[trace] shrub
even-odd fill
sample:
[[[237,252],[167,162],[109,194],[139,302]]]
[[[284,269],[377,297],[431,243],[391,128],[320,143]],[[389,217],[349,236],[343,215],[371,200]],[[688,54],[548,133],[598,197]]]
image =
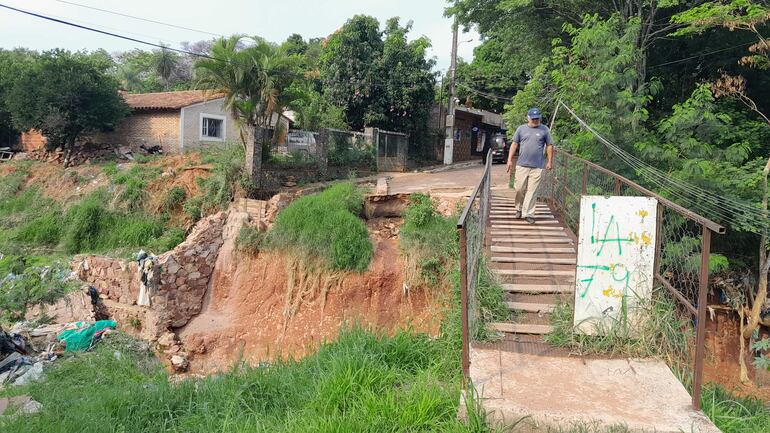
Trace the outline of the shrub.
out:
[[[194,196],[187,200],[183,205],[183,211],[193,223],[201,219],[202,215],[203,196]]]
[[[101,241],[100,234],[103,230],[114,226],[112,219],[110,217],[109,213],[95,196],[85,198],[79,203],[71,207],[68,212],[66,217],[68,225],[64,240],[64,244],[65,250],[69,253],[76,253],[84,251],[95,250]]]
[[[260,249],[265,237],[265,233],[252,226],[247,225],[243,225],[240,230],[236,239],[236,249],[241,252],[251,255],[256,255]]]
[[[433,200],[426,195],[417,193],[410,197],[411,203],[404,212],[404,223],[400,231],[399,245],[402,252],[407,258],[409,267],[416,268],[416,275],[410,275],[410,270],[407,271],[408,284],[423,284],[430,287],[434,287],[446,281],[447,273],[451,262],[458,257],[458,243],[457,232],[454,218],[447,218],[435,212]]]
[[[185,191],[183,187],[177,186],[173,186],[167,193],[163,200],[162,207],[165,212],[171,212],[179,208],[184,202],[187,196]]]
[[[48,267],[27,267],[23,258],[11,256],[7,256],[0,260],[0,270],[4,270],[0,284],[0,318],[7,320],[14,321],[23,319],[28,307],[37,304],[51,304],[55,302],[71,290],[76,287],[76,283],[68,281],[70,270],[66,264],[58,264]],[[13,276],[7,276],[10,272]]]
[[[59,243],[64,229],[62,222],[61,209],[55,208],[36,218],[23,225],[19,230],[15,238],[22,242],[40,245],[56,246]]]
[[[270,245],[279,248],[297,248],[306,258],[318,258],[325,261],[331,269],[345,269],[363,271],[368,267],[373,253],[373,248],[365,224],[357,215],[363,207],[363,197],[355,186],[349,183],[343,183],[331,187],[320,193],[298,199],[280,213],[269,236]]]
[[[156,239],[149,242],[148,249],[156,253],[162,253],[171,250],[184,241],[186,237],[186,233],[184,229],[180,228],[170,228],[163,233],[163,235]]]

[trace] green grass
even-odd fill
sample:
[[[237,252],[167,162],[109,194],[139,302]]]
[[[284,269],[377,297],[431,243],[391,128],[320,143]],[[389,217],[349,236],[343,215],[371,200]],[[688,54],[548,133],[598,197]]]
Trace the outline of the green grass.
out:
[[[260,231],[255,227],[248,225],[243,225],[240,230],[236,238],[235,245],[237,250],[251,256],[256,255],[262,247],[265,239],[266,233]]]
[[[445,217],[435,212],[435,204],[429,196],[418,193],[410,196],[410,204],[405,210],[403,214],[404,223],[399,231],[399,246],[407,261],[406,265],[407,283],[411,285],[422,285],[428,287],[437,287],[447,280],[448,272],[459,257],[456,218]]]
[[[716,425],[724,433],[746,433],[765,432],[770,430],[770,409],[765,402],[760,400],[735,397],[719,386],[709,385],[704,388],[702,398],[702,410]]]
[[[486,432],[485,418],[477,405],[471,405],[468,424],[458,421],[456,414],[460,398],[459,375],[459,359],[456,348],[443,339],[432,339],[426,336],[399,333],[392,337],[382,337],[360,329],[352,329],[341,334],[338,341],[324,345],[314,354],[300,361],[279,362],[264,368],[235,367],[225,374],[204,379],[191,379],[172,385],[141,343],[134,342],[121,334],[111,334],[91,353],[68,355],[54,364],[46,373],[47,382],[12,390],[17,394],[28,394],[43,404],[43,412],[32,416],[4,418],[0,421],[0,430],[18,433],[93,432],[301,432]]]
[[[361,272],[367,269],[373,254],[373,247],[364,222],[359,218],[363,205],[363,198],[359,190],[352,183],[342,183],[333,186],[320,193],[303,197],[293,202],[279,214],[273,227],[268,236],[269,245],[274,248],[292,251],[309,260],[320,260],[331,269],[340,270],[353,270]]]
[[[595,354],[644,358],[658,358],[667,362],[682,383],[689,388],[691,384],[691,373],[692,363],[689,357],[690,345],[694,332],[689,316],[678,309],[676,302],[664,288],[655,288],[651,300],[640,305],[639,320],[633,326],[624,322],[618,322],[595,330],[597,335],[587,335],[577,332],[574,326],[573,314],[574,308],[572,303],[561,302],[557,304],[551,318],[553,332],[545,336],[545,341],[555,346],[568,348],[571,352],[581,355],[591,355]]]
[[[11,255],[5,255],[0,260],[0,320],[12,322],[22,320],[28,308],[37,304],[52,304],[69,292],[77,287],[77,283],[68,280],[70,270],[67,262],[53,262],[45,263],[45,266],[36,264],[34,260],[29,260],[23,256]],[[6,278],[9,274],[13,274],[13,278]]]

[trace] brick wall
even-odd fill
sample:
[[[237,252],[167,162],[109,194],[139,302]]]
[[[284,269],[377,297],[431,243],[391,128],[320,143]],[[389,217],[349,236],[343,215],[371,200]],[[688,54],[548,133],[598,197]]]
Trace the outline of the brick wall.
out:
[[[30,130],[22,133],[19,142],[19,146],[23,152],[28,152],[40,150],[43,150],[46,144],[47,140],[39,131],[35,130]]]
[[[137,151],[142,144],[148,147],[159,145],[163,148],[164,153],[179,153],[180,111],[165,111],[135,112],[125,119],[113,133],[95,134],[90,140],[96,143],[110,144],[114,146],[126,146]]]
[[[466,132],[471,130],[473,124],[471,120],[458,117],[455,120],[455,129],[460,129],[460,141],[455,140],[453,150],[453,161],[455,162],[471,160],[471,139],[466,136]]]

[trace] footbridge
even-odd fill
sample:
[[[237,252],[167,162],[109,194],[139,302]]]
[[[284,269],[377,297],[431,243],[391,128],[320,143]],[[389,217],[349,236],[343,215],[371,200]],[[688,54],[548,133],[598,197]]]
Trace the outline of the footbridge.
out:
[[[609,427],[621,424],[631,431],[686,432],[714,432],[719,431],[700,411],[704,366],[709,260],[712,239],[725,231],[723,227],[601,166],[556,149],[553,169],[547,172],[540,187],[534,225],[516,217],[518,209],[511,188],[493,182],[493,172],[498,176],[502,166],[492,166],[490,158],[459,219],[462,321],[462,365],[467,391],[478,395],[488,415],[507,426],[523,419],[538,425],[598,424]],[[612,348],[608,330],[592,333],[572,324],[577,302],[587,295],[619,298],[623,307],[614,317],[618,326],[645,326],[640,321],[628,322],[627,300],[636,294],[632,290],[621,293],[611,287],[597,285],[580,270],[581,233],[586,239],[618,241],[620,234],[612,238],[581,215],[581,200],[590,197],[646,197],[654,200],[653,214],[640,213],[642,219],[652,221],[652,233],[623,233],[623,237],[649,243],[651,298],[673,307],[678,323],[672,330],[680,347],[666,347],[673,353],[641,359]],[[502,321],[489,316],[480,295],[485,276],[491,273],[503,289],[510,317]],[[604,350],[581,351],[564,342],[566,336],[584,343],[594,338],[605,344]],[[607,264],[609,281],[629,281],[629,271],[621,275],[619,265]],[[635,329],[631,329],[628,336],[633,340]]]

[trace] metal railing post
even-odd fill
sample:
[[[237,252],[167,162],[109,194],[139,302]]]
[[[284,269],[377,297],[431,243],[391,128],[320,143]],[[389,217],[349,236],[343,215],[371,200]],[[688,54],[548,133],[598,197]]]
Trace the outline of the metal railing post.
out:
[[[587,184],[588,180],[589,168],[587,164],[583,163],[583,167],[582,186],[582,194],[585,195],[587,194]]]
[[[620,179],[615,179],[614,188],[614,194],[615,196],[619,196],[621,192],[621,189],[622,183]]]
[[[468,294],[467,244],[467,232],[465,226],[460,229],[460,252],[461,274],[461,280],[460,284],[461,298],[462,357],[462,365],[463,377],[466,381],[469,377],[469,368],[470,364],[469,355],[469,324],[468,309],[469,305]]]
[[[696,347],[692,399],[693,409],[700,410],[701,404],[702,383],[703,375],[703,368],[705,353],[705,338],[706,320],[707,300],[709,277],[709,264],[711,240],[711,230],[702,224],[701,266],[699,278],[699,285],[697,311],[696,338]]]

